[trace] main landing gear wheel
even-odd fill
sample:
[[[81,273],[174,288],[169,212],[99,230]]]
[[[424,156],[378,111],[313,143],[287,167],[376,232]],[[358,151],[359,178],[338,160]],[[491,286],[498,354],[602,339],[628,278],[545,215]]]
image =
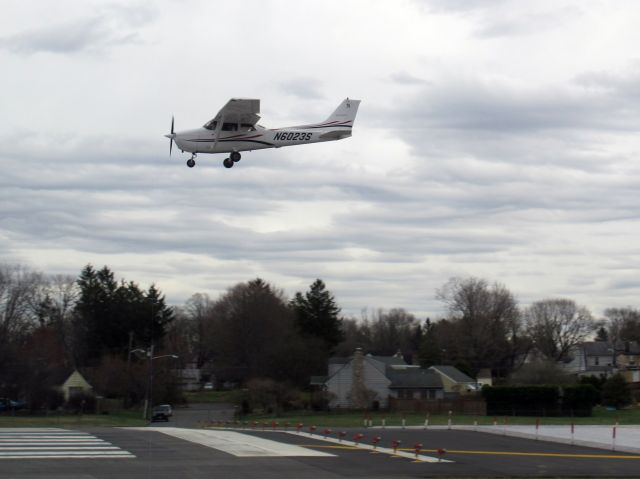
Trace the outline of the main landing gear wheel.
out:
[[[193,168],[195,165],[195,161],[194,159],[191,159],[187,160],[187,165],[189,168]]]
[[[230,153],[230,158],[233,162],[237,162],[240,161],[241,157],[241,156],[240,152],[234,151]]]
[[[227,158],[223,161],[223,165],[227,168],[232,168],[234,164],[234,161],[229,158]]]

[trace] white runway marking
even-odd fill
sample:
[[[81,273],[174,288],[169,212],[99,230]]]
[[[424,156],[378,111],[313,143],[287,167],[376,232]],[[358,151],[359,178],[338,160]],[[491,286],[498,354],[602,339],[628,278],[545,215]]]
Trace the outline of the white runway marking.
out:
[[[71,458],[75,459],[104,458],[134,458],[134,455],[88,433],[52,428],[25,429],[7,428],[0,428],[0,459],[49,459],[54,458],[58,459]]]
[[[131,428],[137,430],[159,432],[221,451],[239,457],[334,457],[334,455],[298,446],[252,436],[232,431],[187,429],[168,427],[155,428],[151,427],[144,428]]]

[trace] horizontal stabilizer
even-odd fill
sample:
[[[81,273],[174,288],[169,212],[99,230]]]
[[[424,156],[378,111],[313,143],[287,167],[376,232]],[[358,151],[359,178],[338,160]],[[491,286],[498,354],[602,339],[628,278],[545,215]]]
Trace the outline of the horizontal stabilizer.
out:
[[[335,131],[331,131],[323,134],[318,138],[325,140],[338,140],[352,136],[351,130],[349,128],[348,130]]]

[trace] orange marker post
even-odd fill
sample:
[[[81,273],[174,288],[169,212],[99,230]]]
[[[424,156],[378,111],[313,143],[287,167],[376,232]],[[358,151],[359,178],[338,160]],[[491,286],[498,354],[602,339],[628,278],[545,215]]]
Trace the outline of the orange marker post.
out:
[[[392,441],[392,448],[395,455],[397,452],[397,450],[401,443],[401,441],[396,439]]]
[[[381,440],[381,437],[379,436],[375,436],[372,440],[373,448],[375,452],[376,449],[378,444]]]
[[[418,456],[423,446],[421,443],[417,443],[414,445],[415,457],[417,460],[418,458]]]

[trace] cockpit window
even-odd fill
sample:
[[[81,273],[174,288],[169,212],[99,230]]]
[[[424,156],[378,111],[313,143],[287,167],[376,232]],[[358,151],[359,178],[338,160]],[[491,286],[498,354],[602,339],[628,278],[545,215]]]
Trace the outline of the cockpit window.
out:
[[[238,124],[236,123],[229,123],[225,122],[222,126],[222,131],[237,131],[238,129]]]
[[[255,131],[255,127],[251,124],[241,124],[241,131]]]
[[[204,128],[210,130],[215,130],[217,126],[217,121],[212,120],[210,121],[204,125]]]

